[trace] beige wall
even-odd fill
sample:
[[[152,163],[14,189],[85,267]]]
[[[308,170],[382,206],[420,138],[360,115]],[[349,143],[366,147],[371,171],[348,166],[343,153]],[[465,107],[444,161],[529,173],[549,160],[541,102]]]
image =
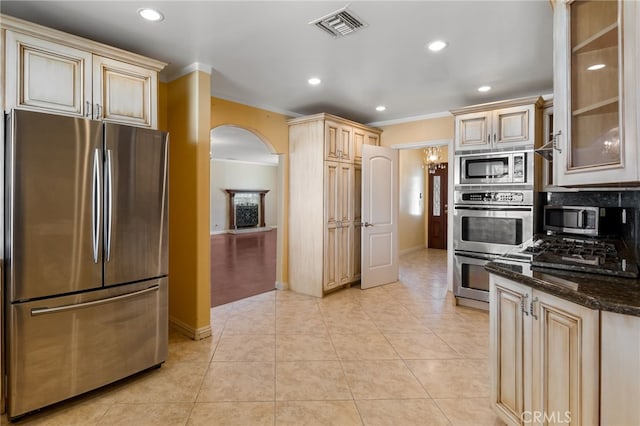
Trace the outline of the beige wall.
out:
[[[210,278],[209,267],[210,261],[209,246],[209,161],[210,75],[202,72],[194,72],[160,87],[160,126],[170,131],[170,152],[169,185],[170,199],[169,234],[169,314],[171,322],[196,339],[210,335]]]
[[[425,231],[424,227],[425,223],[424,216],[425,212],[424,208],[425,186],[424,171],[422,168],[422,149],[408,149],[399,151],[399,213],[398,234],[399,252],[402,253],[412,249],[421,248],[425,247]]]
[[[446,139],[453,139],[454,133],[454,120],[453,116],[447,116],[438,118],[428,119],[405,123],[380,127],[384,131],[382,139],[382,145],[387,146],[398,144],[412,143]]]
[[[399,211],[399,253],[419,246],[426,247],[428,224],[428,182],[422,166],[422,149],[400,149],[400,161],[399,198],[400,202]],[[420,143],[441,140],[453,140],[454,132],[454,116],[436,118],[380,127],[383,131],[381,145],[386,146]],[[423,195],[423,202],[421,208],[422,213],[419,217],[415,216],[415,185],[413,179],[419,175],[423,183],[417,186],[422,187]],[[447,162],[448,156],[448,147],[442,147],[441,162]]]

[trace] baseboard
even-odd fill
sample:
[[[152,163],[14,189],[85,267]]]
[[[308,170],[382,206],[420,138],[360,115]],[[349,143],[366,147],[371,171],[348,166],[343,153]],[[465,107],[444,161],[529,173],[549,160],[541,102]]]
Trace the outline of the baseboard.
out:
[[[219,231],[210,231],[210,235],[219,235],[228,233],[229,232],[225,230],[221,230]]]
[[[289,290],[289,288],[288,283],[284,282],[276,281],[275,284],[275,288],[278,290]]]
[[[212,331],[210,325],[196,329],[181,321],[173,317],[169,317],[169,326],[173,329],[182,334],[194,340],[200,340],[212,336]]]
[[[415,246],[417,247],[413,247],[406,249],[398,251],[400,256],[404,255],[421,250],[422,250],[426,247],[424,246]]]

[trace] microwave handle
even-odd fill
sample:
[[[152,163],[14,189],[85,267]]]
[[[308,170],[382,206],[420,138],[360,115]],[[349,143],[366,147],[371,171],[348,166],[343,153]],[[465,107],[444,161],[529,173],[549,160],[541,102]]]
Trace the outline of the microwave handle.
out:
[[[584,220],[585,210],[583,209],[584,210],[579,210],[577,219],[577,227],[580,229],[584,228]]]

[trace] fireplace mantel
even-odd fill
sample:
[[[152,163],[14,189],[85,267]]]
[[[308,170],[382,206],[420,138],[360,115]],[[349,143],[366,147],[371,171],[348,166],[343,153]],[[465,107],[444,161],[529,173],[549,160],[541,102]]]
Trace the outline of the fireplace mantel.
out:
[[[258,210],[259,214],[259,227],[266,227],[264,211],[265,213],[265,194],[269,192],[269,190],[265,190],[237,189],[224,189],[229,195],[229,229],[237,229],[235,215],[236,212],[235,207],[235,195],[239,193],[248,194],[259,194],[259,206]]]

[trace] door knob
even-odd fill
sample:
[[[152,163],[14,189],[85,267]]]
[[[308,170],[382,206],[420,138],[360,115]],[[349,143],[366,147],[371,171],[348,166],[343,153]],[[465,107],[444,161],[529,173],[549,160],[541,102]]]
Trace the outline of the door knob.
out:
[[[374,226],[373,224],[366,222],[364,222],[363,226],[366,227],[370,227]]]

